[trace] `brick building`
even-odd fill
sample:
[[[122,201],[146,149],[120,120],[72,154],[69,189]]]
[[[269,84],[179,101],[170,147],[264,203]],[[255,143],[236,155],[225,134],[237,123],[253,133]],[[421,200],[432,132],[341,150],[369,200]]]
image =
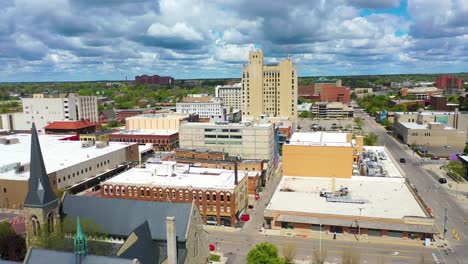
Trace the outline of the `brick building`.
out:
[[[430,100],[430,106],[432,110],[441,111],[453,111],[460,106],[458,105],[460,104],[448,103],[447,101],[447,97],[440,95],[435,95],[437,96],[432,96]]]
[[[240,218],[247,207],[248,203],[247,184],[248,172],[239,172],[236,170],[211,169],[191,167],[189,164],[180,164],[170,161],[164,161],[157,164],[146,164],[146,168],[135,168],[127,171],[105,182],[101,183],[101,195],[105,197],[140,200],[157,201],[169,201],[173,203],[190,203],[194,202],[203,216],[203,222],[207,224],[216,225],[234,226]]]
[[[314,84],[311,84],[307,85],[299,85],[298,88],[298,96],[299,98],[310,99],[320,99],[320,97],[319,95],[315,95],[315,91]]]
[[[337,102],[348,103],[351,101],[350,92],[350,88],[348,87],[340,87],[328,85],[324,85],[321,87],[320,100],[323,102],[328,101],[333,102]]]
[[[195,167],[208,168],[223,169],[234,170],[234,164],[237,160],[238,171],[257,172],[253,174],[249,174],[248,185],[248,191],[249,195],[255,195],[259,193],[259,190],[265,180],[266,168],[264,168],[264,160],[242,160],[229,156],[227,152],[209,151],[206,149],[177,149],[173,155],[168,159],[179,163],[190,164]]]
[[[437,87],[441,89],[455,89],[462,90],[463,88],[463,80],[462,78],[458,78],[450,75],[442,75],[444,76],[439,76],[437,79]]]
[[[146,75],[143,75],[139,76],[135,76],[135,82],[138,84],[149,84],[166,85],[170,85],[174,84],[174,78],[170,76],[164,76],[154,75],[150,76]]]
[[[179,135],[177,130],[122,130],[118,132],[109,135],[109,140],[115,142],[133,142],[141,144],[145,144],[149,143],[153,144],[153,149],[159,151],[168,151],[173,150],[178,147],[179,139]]]

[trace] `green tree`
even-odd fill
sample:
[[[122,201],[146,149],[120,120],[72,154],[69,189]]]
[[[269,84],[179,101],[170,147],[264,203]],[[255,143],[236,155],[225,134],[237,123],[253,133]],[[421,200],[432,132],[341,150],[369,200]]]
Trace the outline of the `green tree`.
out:
[[[393,126],[393,124],[387,119],[389,118],[384,118],[382,121],[382,123],[387,130],[392,130]]]
[[[299,116],[301,118],[309,118],[310,116],[310,112],[308,111],[304,111],[300,113]]]
[[[248,254],[247,259],[247,263],[250,264],[282,264],[283,262],[281,258],[279,257],[278,253],[278,249],[273,245],[269,243],[265,242],[263,243],[257,244]]]
[[[378,141],[378,136],[374,133],[370,133],[366,135],[365,134],[364,141],[364,145],[370,146],[374,146],[377,145]]]
[[[11,224],[7,221],[2,221],[4,222],[0,222],[0,240],[8,236],[15,234],[15,232]]]
[[[5,260],[16,261],[23,261],[25,257],[27,249],[26,248],[26,244],[25,239],[24,237],[13,232],[13,233],[3,237],[0,241],[0,255],[1,259]]]

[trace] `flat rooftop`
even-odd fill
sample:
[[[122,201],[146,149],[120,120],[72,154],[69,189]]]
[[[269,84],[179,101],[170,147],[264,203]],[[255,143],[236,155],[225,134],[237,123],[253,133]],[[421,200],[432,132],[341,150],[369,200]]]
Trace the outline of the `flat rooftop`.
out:
[[[145,114],[129,117],[126,118],[128,119],[184,119],[188,117],[189,117],[189,115],[185,113],[158,113],[154,114]]]
[[[347,142],[347,133],[341,133],[319,132],[295,132],[291,137],[289,145],[308,145],[331,146],[347,146],[351,147],[353,145],[349,142]]]
[[[332,178],[292,177],[285,176],[281,181],[266,208],[266,210],[310,213],[319,214],[368,217],[378,218],[401,219],[406,216],[426,217],[424,210],[420,206],[406,185],[404,178],[390,178],[354,176],[350,179],[345,179],[335,178],[336,191],[343,187],[347,187],[352,200],[365,200],[365,203],[327,202],[326,197],[320,197],[320,192],[323,190],[330,192],[332,187]]]
[[[181,124],[180,127],[195,127],[216,128],[227,128],[231,129],[240,128],[268,128],[272,126],[274,124],[269,123],[263,124],[259,124],[251,122],[234,123],[230,123],[226,122],[222,124],[213,123],[197,122],[189,122],[187,123]]]
[[[150,135],[156,136],[160,135],[167,136],[172,135],[178,133],[178,131],[176,130],[122,130],[111,133],[114,135],[145,135],[152,136]]]
[[[181,186],[196,189],[212,189],[233,190],[235,187],[235,176],[234,171],[230,170],[206,168],[191,167],[187,164],[178,163],[171,161],[165,161],[155,164],[146,164],[146,168],[134,168],[124,172],[106,181],[105,183],[114,184],[132,184],[146,186],[180,187]],[[244,177],[257,175],[257,172],[252,172],[238,171],[238,181],[240,182]]]
[[[98,157],[103,156],[126,147],[135,143],[114,142],[110,142],[108,146],[101,148],[96,148],[95,146],[84,148],[82,146],[82,141],[75,141],[59,140],[67,137],[63,135],[39,135],[39,139],[47,173],[49,174],[54,172],[92,159]],[[18,163],[22,164],[26,164],[30,163],[30,156],[31,134],[15,134],[10,136],[0,137],[10,139],[17,138],[20,142],[13,144],[0,144],[0,151],[1,155],[0,162],[0,179],[19,180],[27,180],[29,177],[29,171],[21,173],[16,173],[15,170],[4,170],[5,168]]]
[[[439,122],[428,122],[428,124],[420,124],[419,123],[407,122],[400,122],[400,124],[409,129],[420,129],[422,130],[429,129],[428,125],[429,124],[433,124],[434,125],[439,124],[443,124]],[[456,129],[452,127],[444,126],[443,130],[456,130]]]

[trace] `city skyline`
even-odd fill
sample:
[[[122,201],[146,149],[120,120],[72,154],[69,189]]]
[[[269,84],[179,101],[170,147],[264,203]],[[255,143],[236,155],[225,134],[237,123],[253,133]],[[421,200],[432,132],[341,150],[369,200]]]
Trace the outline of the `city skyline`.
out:
[[[374,0],[294,1],[271,3],[267,1],[197,1],[141,0],[135,1],[117,0],[111,1],[67,0],[39,1],[7,0],[0,12],[0,82],[123,80],[126,76],[132,81],[135,75],[148,74],[170,75],[178,79],[207,78],[241,78],[241,64],[248,64],[248,51],[254,48],[263,48],[266,63],[275,63],[289,55],[298,68],[299,76],[310,76],[466,72],[468,55],[464,46],[468,38],[468,23],[465,18],[468,13],[468,2],[460,0],[429,1],[417,0]]]

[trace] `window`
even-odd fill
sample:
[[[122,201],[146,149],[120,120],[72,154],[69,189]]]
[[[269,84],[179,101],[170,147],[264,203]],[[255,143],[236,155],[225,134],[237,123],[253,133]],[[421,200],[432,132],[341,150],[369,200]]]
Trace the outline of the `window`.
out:
[[[182,200],[183,198],[183,193],[180,189],[179,194],[179,199]]]
[[[148,189],[146,189],[146,196],[149,197],[150,197],[150,190]]]
[[[159,196],[161,200],[163,197],[163,190],[161,189],[159,189]]]
[[[70,175],[68,175],[68,179],[70,179]]]
[[[189,192],[187,191],[185,191],[185,200],[187,200],[188,202],[189,198]]]
[[[224,201],[224,194],[220,194],[220,201]]]
[[[210,194],[208,193],[206,193],[206,200],[209,201],[210,199]]]
[[[193,200],[196,200],[197,199],[197,195],[195,191],[193,193]]]
[[[116,187],[116,195],[120,195],[120,188],[118,187]]]
[[[113,188],[111,185],[109,188],[109,194],[112,195],[113,193]]]
[[[227,206],[226,208],[228,213],[230,213],[231,209],[230,211],[230,206]]]
[[[216,194],[217,193],[213,193],[212,196],[212,200],[215,201],[216,201],[216,197],[217,199]]]
[[[122,187],[122,194],[124,197],[125,193],[125,189],[126,188]]]
[[[201,201],[203,199],[202,192],[199,192],[199,200]]]
[[[170,197],[169,190],[166,190],[166,199],[169,199]]]
[[[75,177],[75,173],[72,173],[72,177]]]
[[[226,200],[228,201],[226,202],[230,202],[230,194],[227,194]]]
[[[140,196],[143,197],[144,197],[144,190],[142,189],[140,189]]]
[[[175,190],[172,190],[172,199],[175,199],[176,198],[176,194]]]

